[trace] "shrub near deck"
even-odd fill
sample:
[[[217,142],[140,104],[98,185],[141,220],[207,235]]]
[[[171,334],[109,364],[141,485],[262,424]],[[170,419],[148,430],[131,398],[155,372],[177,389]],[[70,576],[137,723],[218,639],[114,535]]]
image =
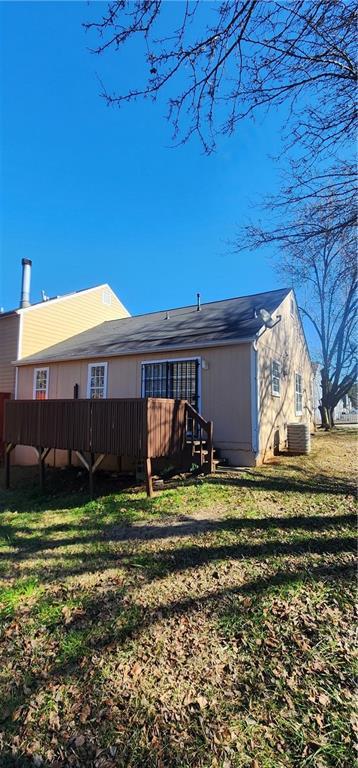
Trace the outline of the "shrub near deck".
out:
[[[353,668],[354,482],[355,432],[340,431],[315,437],[310,458],[279,458],[278,463],[244,473],[222,474],[156,494],[152,501],[140,493],[115,494],[87,503],[75,494],[59,495],[53,480],[52,496],[43,501],[28,470],[23,472],[20,491],[1,492],[0,619],[2,627],[0,667],[0,766],[76,766],[166,768],[223,768],[344,767],[353,765]]]

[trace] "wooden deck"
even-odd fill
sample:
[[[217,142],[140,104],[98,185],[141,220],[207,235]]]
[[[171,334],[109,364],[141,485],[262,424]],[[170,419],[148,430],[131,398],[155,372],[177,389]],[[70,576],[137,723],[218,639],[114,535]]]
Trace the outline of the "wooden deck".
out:
[[[143,461],[145,465],[147,494],[152,495],[152,480],[151,461],[155,458],[168,457],[181,454],[191,439],[193,444],[194,424],[199,435],[201,450],[205,439],[208,471],[213,471],[212,423],[205,420],[186,401],[161,398],[134,398],[128,399],[78,400],[8,400],[5,406],[4,431],[6,474],[6,488],[10,482],[10,453],[18,445],[34,446],[38,454],[41,486],[44,479],[45,459],[51,449],[63,449],[75,453],[88,471],[90,490],[93,494],[93,476],[106,455],[129,457]],[[188,418],[191,425],[191,433],[188,432]]]

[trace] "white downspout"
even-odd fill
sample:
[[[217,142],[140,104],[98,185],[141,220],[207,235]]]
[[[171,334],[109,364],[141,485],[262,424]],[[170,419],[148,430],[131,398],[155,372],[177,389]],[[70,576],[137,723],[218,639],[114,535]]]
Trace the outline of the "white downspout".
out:
[[[22,349],[23,327],[23,313],[18,311],[19,318],[18,337],[17,342],[17,346],[16,359],[19,360],[22,355]],[[18,399],[18,383],[19,371],[16,365],[15,372],[15,383],[14,400]]]
[[[257,342],[256,340],[251,344],[250,355],[250,364],[251,374],[250,378],[251,386],[251,435],[252,449],[256,460],[260,453],[259,410],[260,405],[259,398],[259,380],[258,357]]]
[[[14,399],[17,400],[18,398],[18,368],[16,365],[15,372],[15,384],[14,395]]]

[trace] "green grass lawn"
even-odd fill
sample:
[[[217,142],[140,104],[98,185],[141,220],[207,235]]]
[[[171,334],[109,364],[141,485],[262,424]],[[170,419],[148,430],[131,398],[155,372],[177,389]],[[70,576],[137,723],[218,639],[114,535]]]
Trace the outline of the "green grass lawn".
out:
[[[13,766],[124,768],[349,768],[354,765],[354,587],[356,438],[354,430],[340,430],[315,436],[310,457],[281,457],[273,464],[242,473],[226,472],[158,492],[151,501],[137,490],[100,497],[90,502],[64,485],[64,472],[49,473],[47,498],[40,497],[35,476],[26,468],[16,471],[16,490],[0,491],[0,767]]]

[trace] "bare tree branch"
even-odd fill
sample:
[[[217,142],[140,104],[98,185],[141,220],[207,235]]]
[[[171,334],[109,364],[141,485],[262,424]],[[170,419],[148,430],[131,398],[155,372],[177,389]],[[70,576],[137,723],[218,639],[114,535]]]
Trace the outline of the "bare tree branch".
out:
[[[167,93],[175,136],[180,132],[183,142],[194,132],[205,134],[205,151],[213,151],[218,132],[232,132],[240,120],[253,115],[261,108],[287,103],[293,107],[294,129],[311,154],[323,151],[327,142],[340,143],[354,135],[356,114],[355,87],[357,76],[355,4],[339,0],[286,0],[242,0],[209,4],[180,4],[181,21],[178,26],[172,6],[159,0],[145,0],[134,2],[119,0],[109,4],[107,12],[101,19],[83,24],[89,33],[97,33],[98,42],[94,49],[97,54],[127,46],[139,38],[145,40],[146,45],[143,49],[143,84],[114,95],[103,92],[108,103],[131,101],[141,96],[153,96],[170,85],[171,92]],[[179,120],[184,111],[188,120],[179,125]]]
[[[357,4],[351,0],[237,0],[208,3],[166,3],[161,0],[116,0],[109,4],[103,18],[83,24],[90,36],[95,38],[94,52],[99,55],[115,51],[118,57],[134,44],[136,57],[142,56],[141,81],[133,84],[128,69],[128,85],[120,92],[111,92],[104,87],[101,94],[109,105],[118,105],[148,96],[155,100],[162,91],[168,101],[168,118],[172,124],[174,140],[182,144],[197,134],[206,153],[213,152],[219,134],[232,134],[242,121],[284,105],[288,117],[284,130],[284,151],[290,159],[289,178],[278,197],[268,199],[266,208],[280,217],[268,232],[258,225],[250,225],[240,239],[240,249],[274,241],[306,242],[325,235],[328,227],[334,237],[356,231],[356,164],[355,160],[357,59]],[[320,202],[320,215],[307,222],[299,215],[303,207]],[[333,196],[334,202],[328,218],[326,214],[327,203]]]
[[[326,425],[330,425],[334,408],[342,397],[350,391],[357,379],[357,333],[358,327],[357,306],[357,293],[358,287],[356,253],[355,248],[347,237],[333,235],[327,227],[325,232],[305,243],[288,240],[280,242],[281,250],[278,269],[289,278],[302,296],[299,308],[312,325],[319,339],[322,395],[321,409]],[[305,209],[305,219],[307,223],[319,216],[320,206]]]

